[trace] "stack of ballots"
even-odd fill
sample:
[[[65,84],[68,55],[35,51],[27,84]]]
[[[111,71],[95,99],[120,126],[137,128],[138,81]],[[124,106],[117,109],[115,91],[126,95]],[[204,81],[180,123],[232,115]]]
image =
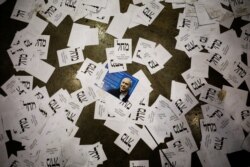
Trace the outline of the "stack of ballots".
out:
[[[152,75],[163,69],[165,64],[173,57],[161,44],[141,37],[138,39],[136,47],[132,53],[132,39],[123,37],[127,30],[139,25],[150,26],[164,8],[163,3],[158,0],[133,0],[133,4],[129,5],[127,12],[120,13],[120,0],[67,0],[50,1],[46,3],[42,0],[18,0],[14,8],[11,18],[28,23],[26,28],[17,32],[7,52],[16,71],[25,71],[32,76],[22,76],[14,75],[5,82],[1,87],[7,96],[0,96],[1,112],[0,140],[1,152],[0,163],[6,166],[83,166],[90,167],[97,166],[107,160],[102,144],[98,142],[90,145],[80,145],[80,139],[74,136],[80,127],[75,126],[77,121],[86,106],[95,103],[94,119],[105,121],[104,125],[119,134],[113,143],[129,154],[133,151],[138,142],[142,140],[153,150],[169,136],[174,139],[166,143],[167,148],[158,150],[162,166],[191,166],[191,154],[196,152],[203,166],[231,166],[226,155],[244,149],[250,152],[250,107],[246,106],[248,91],[237,89],[244,81],[250,90],[250,36],[250,22],[241,28],[242,33],[239,38],[231,26],[234,19],[240,17],[244,20],[250,21],[250,6],[248,0],[237,1],[231,0],[164,0],[172,4],[173,8],[184,8],[184,12],[179,14],[177,25],[179,33],[176,37],[176,49],[184,51],[191,60],[191,68],[181,74],[186,84],[172,80],[170,100],[160,94],[154,103],[149,107],[149,97],[153,89],[150,81],[141,69],[132,75],[127,72],[127,64],[137,63],[145,65]],[[50,97],[45,87],[33,87],[33,76],[46,83],[51,77],[56,68],[45,62],[48,55],[50,35],[41,35],[50,21],[55,27],[59,26],[68,14],[74,22],[84,18],[108,24],[111,16],[113,19],[107,27],[106,33],[114,36],[114,47],[106,48],[106,62],[95,62],[91,57],[85,58],[82,51],[86,47],[93,45],[99,45],[99,38],[98,29],[77,23],[73,23],[67,46],[54,53],[58,59],[59,68],[78,63],[82,63],[76,74],[76,78],[81,82],[81,88],[70,93],[65,89],[59,89]],[[198,147],[195,141],[185,115],[200,103],[204,104],[201,106],[203,117],[200,121],[202,138]],[[230,86],[217,87],[208,83],[209,73],[209,67],[220,73]],[[131,89],[122,95],[117,96],[110,90],[119,89],[124,81]],[[131,161],[130,165],[141,164],[148,167],[148,161],[140,162]],[[242,52],[247,54],[247,65],[241,61]],[[220,25],[231,30],[220,33]],[[231,11],[224,7],[231,5]],[[38,17],[38,12],[43,19]],[[13,144],[17,149],[12,149]]]

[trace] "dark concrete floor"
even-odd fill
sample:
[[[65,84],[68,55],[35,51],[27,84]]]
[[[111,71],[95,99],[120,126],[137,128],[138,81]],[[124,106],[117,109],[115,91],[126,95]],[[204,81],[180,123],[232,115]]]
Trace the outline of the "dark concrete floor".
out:
[[[135,63],[128,65],[128,72],[132,74],[141,69],[142,69],[152,83],[153,91],[150,95],[150,105],[154,102],[158,95],[161,94],[170,100],[171,81],[174,80],[181,82],[185,82],[180,74],[190,68],[190,60],[184,52],[174,49],[176,42],[174,37],[179,33],[176,27],[179,13],[184,9],[179,9],[173,10],[170,4],[163,3],[165,7],[150,27],[140,26],[127,30],[124,38],[132,38],[133,51],[140,36],[141,37],[161,44],[174,56],[166,63],[165,68],[153,75],[151,75],[145,66]],[[108,167],[125,167],[129,166],[129,160],[138,160],[142,159],[149,160],[151,167],[156,167],[161,166],[159,154],[159,148],[165,147],[161,145],[153,151],[141,140],[129,155],[114,144],[117,134],[104,126],[104,121],[94,120],[94,103],[84,109],[77,123],[79,130],[75,136],[81,137],[81,144],[92,144],[99,141],[103,144],[103,148],[107,156],[108,160],[104,162],[103,166]],[[70,32],[73,23],[69,15],[57,28],[50,23],[42,34],[50,35],[50,41],[49,52],[47,62],[56,68],[46,86],[50,96],[61,88],[67,89],[70,93],[80,88],[80,83],[75,77],[77,71],[80,67],[81,63],[74,65],[59,68],[56,51],[66,47]],[[0,7],[0,86],[14,74],[27,74],[24,72],[15,72],[10,59],[6,51],[9,48],[16,31],[23,29],[28,24],[10,19],[11,14],[16,1],[12,0],[9,0]],[[105,48],[112,47],[114,38],[105,32],[108,25],[85,19],[79,19],[77,23],[88,25],[92,27],[98,27],[99,31],[100,45],[96,46],[89,46],[85,48],[83,52],[85,56],[92,59],[97,62],[104,62],[106,58],[105,53]],[[199,120],[202,116],[199,104],[189,112],[186,116],[193,134],[198,146],[201,139],[199,124]],[[250,166],[249,158],[250,154],[243,151],[228,156],[232,166],[238,166],[237,161],[239,160],[244,162],[246,166]],[[210,68],[208,82],[218,87],[229,84],[221,76]],[[247,23],[237,19],[233,23],[233,28],[238,31],[239,28]],[[129,4],[133,0],[121,0],[121,11],[125,12]],[[201,166],[195,152],[192,156],[192,166]],[[44,86],[44,83],[34,78],[34,86]],[[246,85],[242,84],[240,88],[247,90]],[[221,31],[227,30],[221,26]],[[248,105],[250,104],[248,97]]]

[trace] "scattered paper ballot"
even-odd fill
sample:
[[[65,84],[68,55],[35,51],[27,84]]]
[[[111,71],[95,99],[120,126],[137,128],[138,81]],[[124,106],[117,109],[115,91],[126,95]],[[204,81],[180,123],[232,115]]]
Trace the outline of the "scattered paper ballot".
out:
[[[192,56],[191,61],[191,65],[190,72],[191,72],[193,76],[197,77],[208,78],[209,74],[207,73],[209,73],[208,69],[209,71],[208,65],[206,60],[208,59],[209,55],[205,53],[200,53],[196,55],[194,55]]]
[[[164,68],[164,66],[160,63],[159,63],[160,61],[155,59],[158,58],[155,56],[157,56],[155,52],[152,50],[144,50],[142,53],[143,57],[143,61],[147,68],[149,70],[151,74],[153,74]]]
[[[181,91],[186,90],[187,85],[183,83],[177,82],[173,80],[172,79],[171,86],[171,97],[169,97],[173,100],[176,100],[180,97],[178,93],[179,92],[183,92]]]
[[[106,48],[106,54],[107,58],[108,68],[109,73],[113,73],[118,72],[127,71],[127,67],[125,63],[123,63],[120,61],[116,59],[115,54],[114,48]]]
[[[64,19],[67,15],[67,13],[63,11],[62,7],[61,7],[59,2],[49,2],[44,6],[42,11],[40,11],[40,14],[55,26],[57,27]]]
[[[154,139],[151,135],[147,129],[146,131],[145,125],[141,130],[140,135],[142,140],[149,146],[151,150],[153,150],[158,146]]]
[[[132,63],[132,39],[115,39],[114,42],[114,54],[117,61],[124,63]]]
[[[117,138],[114,143],[121,148],[127,153],[130,154],[130,153],[133,149],[140,139],[140,129],[137,125],[128,123],[127,124],[124,128],[122,132],[120,132],[119,136]]]
[[[204,88],[201,94],[199,99],[202,101],[215,106],[221,108],[223,108],[223,91],[220,91],[222,90],[212,85],[208,84],[207,83],[204,87]]]
[[[139,38],[139,39],[136,46],[133,56],[133,61],[139,63],[143,64],[142,57],[142,50],[149,48],[153,49],[154,48],[155,48],[156,43],[152,41],[147,40],[142,38]]]
[[[137,15],[142,19],[148,24],[152,24],[152,23],[163,9],[164,7],[163,5],[156,1],[150,1],[144,5],[142,9],[140,9]]]
[[[30,15],[34,1],[30,0],[20,0],[16,2],[14,9],[12,13],[11,18],[14,19],[28,23],[31,19],[31,16]]]
[[[69,38],[67,46],[70,47],[84,47],[85,45],[84,34],[84,30],[89,29],[89,26],[76,23],[73,23]]]
[[[29,64],[29,66],[24,70],[28,73],[32,75],[45,83],[47,83],[49,79],[53,73],[55,69],[56,68],[47,63],[41,60],[38,59],[33,61]]]
[[[162,165],[167,166],[175,166],[173,165],[180,166],[191,166],[191,154],[182,153],[173,151],[172,149],[161,149],[163,150],[159,150],[160,157]]]
[[[17,77],[14,75],[6,81],[1,87],[1,88],[8,96],[12,96],[12,95],[17,98],[22,95],[27,93],[28,91],[26,87],[20,82],[21,81],[17,79],[19,78]]]
[[[33,76],[16,76],[18,79],[23,85],[23,86],[29,90],[32,90],[33,88]]]
[[[79,63],[84,61],[84,58],[82,50],[80,47],[76,47],[78,48],[68,48],[60,50],[57,51],[57,54],[59,63],[59,67],[61,67],[65,66]]]
[[[107,33],[119,39],[123,38],[124,35],[130,23],[131,18],[129,17],[131,16],[125,13],[121,13],[116,15],[115,16],[109,26],[107,30],[106,29],[106,33]]]
[[[189,88],[195,96],[199,95],[202,92],[203,88],[207,83],[207,82],[204,78],[200,77],[198,77],[192,76],[191,70],[190,69],[188,70],[183,73],[182,72],[182,76],[185,81],[189,87]]]
[[[49,23],[45,21],[35,15],[34,14],[31,20],[30,19],[28,26],[22,31],[32,32],[30,33],[36,34],[40,34],[38,35],[42,34],[43,30],[44,31],[48,24]]]
[[[34,51],[35,53],[33,54],[38,54],[40,59],[47,59],[49,45],[50,37],[49,35],[40,35],[36,41],[35,45],[34,46],[35,51]]]
[[[96,95],[97,93],[94,87],[92,86],[84,86],[84,87],[80,89],[75,91],[76,92],[71,93],[71,96],[75,103],[78,103],[81,107],[81,109],[86,106],[97,100],[97,95]]]
[[[176,110],[173,110],[176,115],[179,116],[184,115],[194,107],[198,104],[198,102],[194,96],[192,94],[186,87],[186,84],[179,83],[174,81],[172,81],[172,89],[174,90],[171,90],[171,99],[172,99],[175,106],[176,106]]]

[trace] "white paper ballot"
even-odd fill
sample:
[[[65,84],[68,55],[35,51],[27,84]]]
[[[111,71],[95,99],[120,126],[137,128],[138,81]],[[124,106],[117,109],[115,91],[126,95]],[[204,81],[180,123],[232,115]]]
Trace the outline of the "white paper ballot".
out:
[[[132,39],[114,39],[114,53],[116,60],[122,63],[132,63]]]
[[[186,89],[178,95],[178,99],[173,101],[173,102],[177,109],[172,111],[178,116],[184,115],[188,112],[199,103],[198,101],[188,89]]]
[[[191,72],[192,71],[189,70],[185,71],[183,74],[182,72],[182,77],[183,77],[185,81],[188,85],[190,89],[195,96],[199,95],[202,91],[204,86],[207,84],[206,80],[204,78],[196,77],[192,76]]]
[[[121,124],[120,121],[110,120],[106,120],[104,124],[104,125],[112,130],[117,133],[120,134],[125,127],[126,129],[126,124]]]
[[[148,145],[151,150],[153,150],[158,146],[157,144],[149,132],[146,128],[145,125],[141,130],[140,135],[141,139]]]
[[[191,154],[192,153],[198,150],[198,148],[193,137],[191,133],[185,135],[183,136],[178,137],[180,138],[175,138],[175,139],[169,142],[167,142],[167,144],[168,148],[172,148],[178,152],[186,152]]]
[[[87,86],[87,85],[82,88],[72,93],[71,94],[72,99],[81,106],[82,106],[82,108],[92,103],[97,100],[97,93],[95,89],[95,88],[94,84],[93,86]]]
[[[24,70],[28,73],[32,75],[45,83],[47,83],[49,79],[53,73],[55,69],[56,68],[47,63],[41,60],[35,60],[33,61],[29,64],[29,66]]]
[[[199,99],[200,100],[207,103],[215,106],[219,108],[223,108],[223,100],[224,99],[220,98],[221,89],[218,88],[212,85],[208,84],[207,83],[204,87]]]
[[[92,60],[88,58],[86,58],[79,70],[78,69],[77,75],[76,77],[81,80],[86,81],[90,79],[94,76],[94,74],[97,70],[98,64]]]
[[[107,33],[119,39],[119,38],[121,39],[124,35],[130,23],[131,18],[129,17],[131,16],[125,13],[124,14],[120,13],[120,14],[115,15],[107,30],[106,29],[106,33]]]
[[[84,61],[84,58],[82,50],[80,47],[76,47],[78,48],[68,48],[60,50],[57,51],[57,54],[59,63],[59,67],[61,67],[65,66],[79,63]]]
[[[67,13],[63,11],[61,7],[60,8],[59,4],[53,4],[53,2],[51,2],[47,3],[44,7],[44,10],[39,12],[41,13],[40,14],[55,26],[57,27],[64,19],[67,15]]]
[[[76,23],[73,23],[69,38],[67,45],[69,47],[82,47],[84,48],[86,42],[84,38],[85,38],[84,35],[84,30],[89,29],[89,26]]]
[[[145,4],[142,9],[141,8],[138,14],[138,16],[148,23],[148,24],[152,24],[152,23],[160,13],[163,10],[164,6],[158,2],[153,0]]]
[[[123,130],[117,138],[114,143],[121,148],[127,153],[130,154],[133,149],[136,145],[140,139],[140,128],[134,124],[127,123],[127,124]]]
[[[137,63],[143,64],[144,62],[142,60],[142,50],[149,48],[150,49],[154,49],[156,44],[155,42],[151,41],[148,40],[140,37],[137,43],[133,56],[133,61]]]
[[[49,23],[45,21],[35,15],[34,14],[31,20],[30,19],[28,26],[23,30],[34,34],[38,34],[38,35],[42,34],[43,30],[44,31],[48,24]]]
[[[248,68],[243,62],[239,61],[234,61],[233,64],[230,65],[229,68],[228,72],[223,76],[231,85],[237,88],[240,86],[245,79],[246,77],[247,79],[248,73],[249,73]]]
[[[199,25],[201,25],[214,24],[216,21],[210,18],[207,12],[206,13],[205,4],[201,1],[196,1],[194,4],[198,19],[199,23]]]
[[[14,75],[8,79],[1,87],[2,91],[3,89],[4,91],[7,95],[17,97],[21,95],[27,94],[28,93],[28,89],[21,83],[15,75]]]
[[[140,82],[143,83],[144,87],[146,85],[151,86],[151,82],[150,81],[142,70],[137,71],[135,74],[132,75],[136,78],[139,79]]]
[[[146,49],[148,50],[143,50],[142,53],[142,59],[144,66],[145,64],[148,70],[149,70],[151,74],[154,74],[164,68],[164,65],[162,64],[160,59],[157,59],[157,54],[154,49]]]
[[[11,18],[14,19],[28,23],[31,20],[32,16],[30,16],[30,13],[32,9],[32,6],[34,2],[31,0],[20,0],[16,2],[14,9],[11,15]]]
[[[48,54],[48,50],[49,46],[50,36],[48,35],[40,35],[37,39],[35,44],[34,47],[34,54],[39,55],[39,58],[42,59],[47,59]]]
[[[206,60],[208,59],[209,55],[209,54],[204,53],[200,53],[196,55],[194,55],[192,56],[191,61],[191,66],[190,71],[194,77],[197,77],[208,78],[209,75],[208,74],[209,67]]]
[[[106,48],[106,54],[107,58],[108,68],[109,73],[113,73],[118,72],[127,71],[127,67],[126,64],[121,62],[122,61],[117,60],[116,56],[115,58],[114,48]]]
[[[103,100],[98,99],[95,104],[95,108],[94,119],[102,120],[106,120],[108,116],[108,110],[107,112],[105,101]]]
[[[226,111],[232,116],[234,117],[234,116],[237,111],[238,113],[240,109],[246,105],[247,101],[248,91],[243,90],[234,88],[229,86],[223,85],[222,90],[225,94],[224,95],[224,104],[223,106]]]
[[[159,62],[162,66],[163,65],[168,62],[168,60],[173,56],[160,44],[158,44],[154,50],[154,51],[156,54],[155,61],[156,59],[158,63]]]
[[[31,90],[33,89],[33,76],[16,76],[18,79],[23,85],[26,89]]]
[[[171,94],[170,99],[173,100],[179,100],[177,99],[183,96],[179,93],[186,90],[187,86],[186,84],[172,80],[171,85]]]

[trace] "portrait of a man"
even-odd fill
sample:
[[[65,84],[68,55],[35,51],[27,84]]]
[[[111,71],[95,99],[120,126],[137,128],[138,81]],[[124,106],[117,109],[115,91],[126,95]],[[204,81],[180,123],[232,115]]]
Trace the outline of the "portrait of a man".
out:
[[[126,77],[122,79],[120,83],[120,87],[116,89],[112,89],[108,90],[108,92],[118,98],[124,102],[127,102],[130,96],[129,91],[130,87],[131,89],[132,84],[132,80],[130,78]]]

